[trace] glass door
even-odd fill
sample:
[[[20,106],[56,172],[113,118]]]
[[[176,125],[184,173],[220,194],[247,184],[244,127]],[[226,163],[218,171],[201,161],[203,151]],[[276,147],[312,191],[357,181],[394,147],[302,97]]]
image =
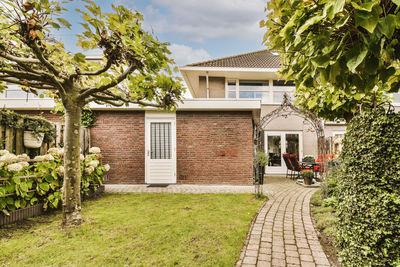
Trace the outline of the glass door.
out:
[[[270,174],[285,174],[287,169],[287,168],[282,155],[286,153],[291,154],[295,154],[300,162],[302,155],[302,132],[279,132],[265,131],[265,147],[266,153],[269,158],[269,162],[267,167],[266,172]]]

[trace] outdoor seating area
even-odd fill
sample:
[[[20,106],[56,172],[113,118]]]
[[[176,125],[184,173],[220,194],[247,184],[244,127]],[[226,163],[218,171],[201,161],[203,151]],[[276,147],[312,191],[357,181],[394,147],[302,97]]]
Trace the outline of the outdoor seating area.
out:
[[[329,154],[323,155],[319,155],[316,160],[312,159],[312,160],[303,161],[299,161],[296,154],[289,154],[287,153],[282,155],[287,169],[286,174],[286,178],[295,179],[300,179],[300,175],[302,171],[312,171],[314,174],[314,178],[317,179],[320,174],[326,171],[326,165],[329,160],[333,160],[334,154]]]

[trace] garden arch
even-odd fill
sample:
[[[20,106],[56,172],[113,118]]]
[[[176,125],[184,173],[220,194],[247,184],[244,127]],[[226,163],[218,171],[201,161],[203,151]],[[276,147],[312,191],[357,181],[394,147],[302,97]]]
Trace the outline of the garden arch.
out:
[[[254,141],[255,147],[254,152],[256,155],[257,151],[264,151],[264,131],[267,130],[267,126],[274,120],[280,117],[297,116],[302,118],[310,123],[316,132],[317,136],[318,155],[325,155],[325,135],[322,120],[320,119],[314,114],[309,111],[301,109],[293,105],[290,100],[290,98],[285,92],[284,99],[281,105],[276,109],[267,114],[260,119],[260,123],[254,126]],[[260,169],[256,167],[254,169],[254,177],[260,177]],[[257,183],[257,178],[255,182]]]
[[[318,155],[325,154],[325,135],[322,120],[320,119],[314,114],[309,111],[301,109],[297,107],[291,103],[290,98],[287,93],[285,93],[283,102],[278,108],[272,111],[261,118],[259,124],[255,125],[255,131],[256,144],[258,149],[264,149],[264,144],[263,131],[267,130],[267,126],[274,120],[280,117],[297,116],[302,118],[310,123],[314,129],[317,135],[318,144]]]

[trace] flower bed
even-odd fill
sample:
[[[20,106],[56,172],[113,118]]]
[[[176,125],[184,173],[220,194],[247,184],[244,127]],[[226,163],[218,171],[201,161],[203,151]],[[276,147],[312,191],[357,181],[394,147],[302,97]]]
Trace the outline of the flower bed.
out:
[[[62,199],[62,190],[64,169],[63,164],[64,149],[50,148],[47,155],[38,156],[31,160],[27,154],[15,155],[6,150],[0,150],[0,209],[4,214],[9,215],[9,212],[28,207],[40,203],[42,204],[44,209],[59,207]],[[87,195],[89,191],[95,191],[104,182],[104,172],[109,171],[109,164],[101,165],[101,156],[99,148],[90,148],[90,155],[85,156],[81,154],[80,158],[81,162],[82,177],[81,186],[81,195]]]

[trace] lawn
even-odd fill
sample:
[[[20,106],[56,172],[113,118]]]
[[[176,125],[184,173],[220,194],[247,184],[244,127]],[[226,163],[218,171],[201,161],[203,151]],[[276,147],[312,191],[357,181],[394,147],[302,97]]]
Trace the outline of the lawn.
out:
[[[238,258],[252,219],[264,201],[255,199],[253,195],[242,194],[106,194],[99,199],[85,202],[83,206],[83,214],[85,221],[80,227],[64,232],[60,227],[61,213],[41,216],[19,224],[7,226],[0,229],[0,265],[19,266],[31,265],[36,266],[102,266],[106,265],[117,266],[127,265],[142,266],[232,266]]]

